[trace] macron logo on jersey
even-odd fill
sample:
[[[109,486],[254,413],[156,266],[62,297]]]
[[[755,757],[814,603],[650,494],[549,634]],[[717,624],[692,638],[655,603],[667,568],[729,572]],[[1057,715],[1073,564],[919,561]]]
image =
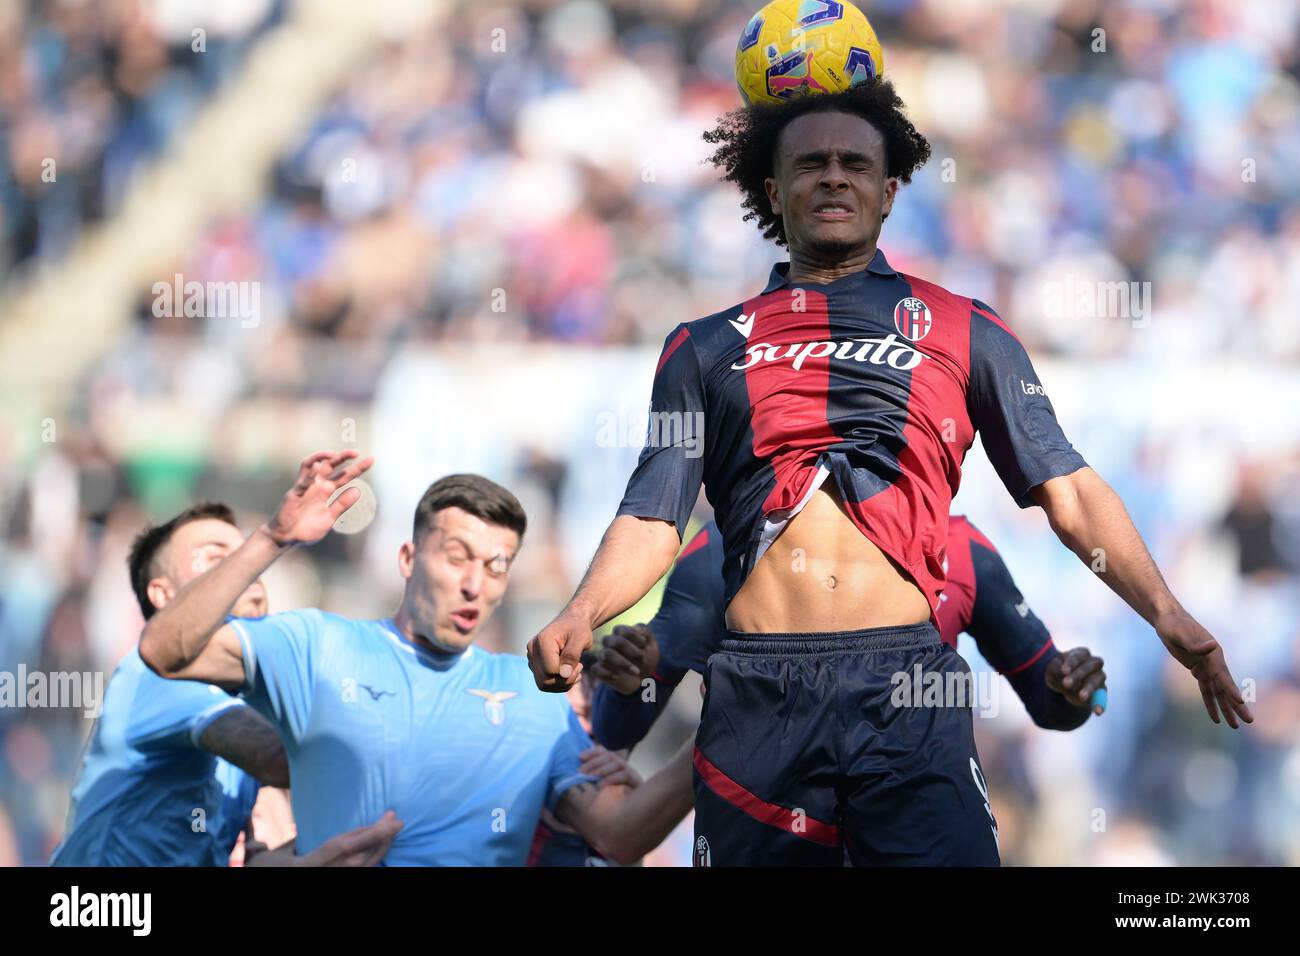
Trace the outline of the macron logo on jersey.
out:
[[[742,314],[741,319],[731,319],[729,321],[738,332],[744,337],[748,339],[751,333],[756,315],[756,311],[746,316]]]

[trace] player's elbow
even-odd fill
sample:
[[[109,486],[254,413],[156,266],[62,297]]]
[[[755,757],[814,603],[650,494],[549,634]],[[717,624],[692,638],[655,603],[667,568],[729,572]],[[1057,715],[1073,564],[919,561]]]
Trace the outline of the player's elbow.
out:
[[[285,789],[290,789],[290,772],[287,754],[281,746],[270,758],[259,778],[264,785]]]
[[[141,658],[148,668],[159,676],[168,679],[178,679],[180,668],[175,658],[165,652],[168,641],[165,624],[159,624],[157,615],[147,623],[141,637],[138,650]]]
[[[1081,492],[1082,472],[1089,469],[1082,469],[1074,474],[1054,478],[1038,486],[1033,492],[1034,499],[1043,508],[1051,528],[1062,542],[1071,547],[1080,537],[1086,522],[1084,498]]]

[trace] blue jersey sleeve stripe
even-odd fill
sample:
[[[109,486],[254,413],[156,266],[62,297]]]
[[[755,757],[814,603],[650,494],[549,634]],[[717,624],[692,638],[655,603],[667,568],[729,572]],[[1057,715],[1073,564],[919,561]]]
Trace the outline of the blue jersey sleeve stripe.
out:
[[[575,773],[563,778],[553,786],[551,795],[547,804],[548,809],[554,814],[557,810],[558,805],[563,795],[569,790],[584,783],[599,784],[598,779],[586,774]]]

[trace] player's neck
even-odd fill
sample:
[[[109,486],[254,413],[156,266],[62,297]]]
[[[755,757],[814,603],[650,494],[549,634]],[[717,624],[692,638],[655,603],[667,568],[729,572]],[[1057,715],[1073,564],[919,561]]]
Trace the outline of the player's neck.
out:
[[[444,647],[417,631],[413,615],[402,605],[391,618],[393,625],[410,644],[424,651],[450,661],[463,655],[468,647],[455,649]]]
[[[812,251],[790,249],[790,266],[787,278],[792,283],[826,284],[848,275],[865,270],[874,258],[877,250],[875,243],[863,249],[855,251],[844,257],[827,258]]]

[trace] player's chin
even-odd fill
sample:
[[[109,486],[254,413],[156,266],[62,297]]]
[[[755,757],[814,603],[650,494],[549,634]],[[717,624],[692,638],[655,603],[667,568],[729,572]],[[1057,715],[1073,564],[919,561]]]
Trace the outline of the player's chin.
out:
[[[449,622],[443,627],[438,629],[438,642],[446,649],[452,651],[459,651],[463,650],[473,643],[480,629],[478,623],[471,626],[466,626],[459,623]]]
[[[860,249],[867,241],[867,236],[858,223],[846,222],[826,222],[814,223],[809,231],[809,246],[814,253],[823,258],[834,258],[845,257]]]

